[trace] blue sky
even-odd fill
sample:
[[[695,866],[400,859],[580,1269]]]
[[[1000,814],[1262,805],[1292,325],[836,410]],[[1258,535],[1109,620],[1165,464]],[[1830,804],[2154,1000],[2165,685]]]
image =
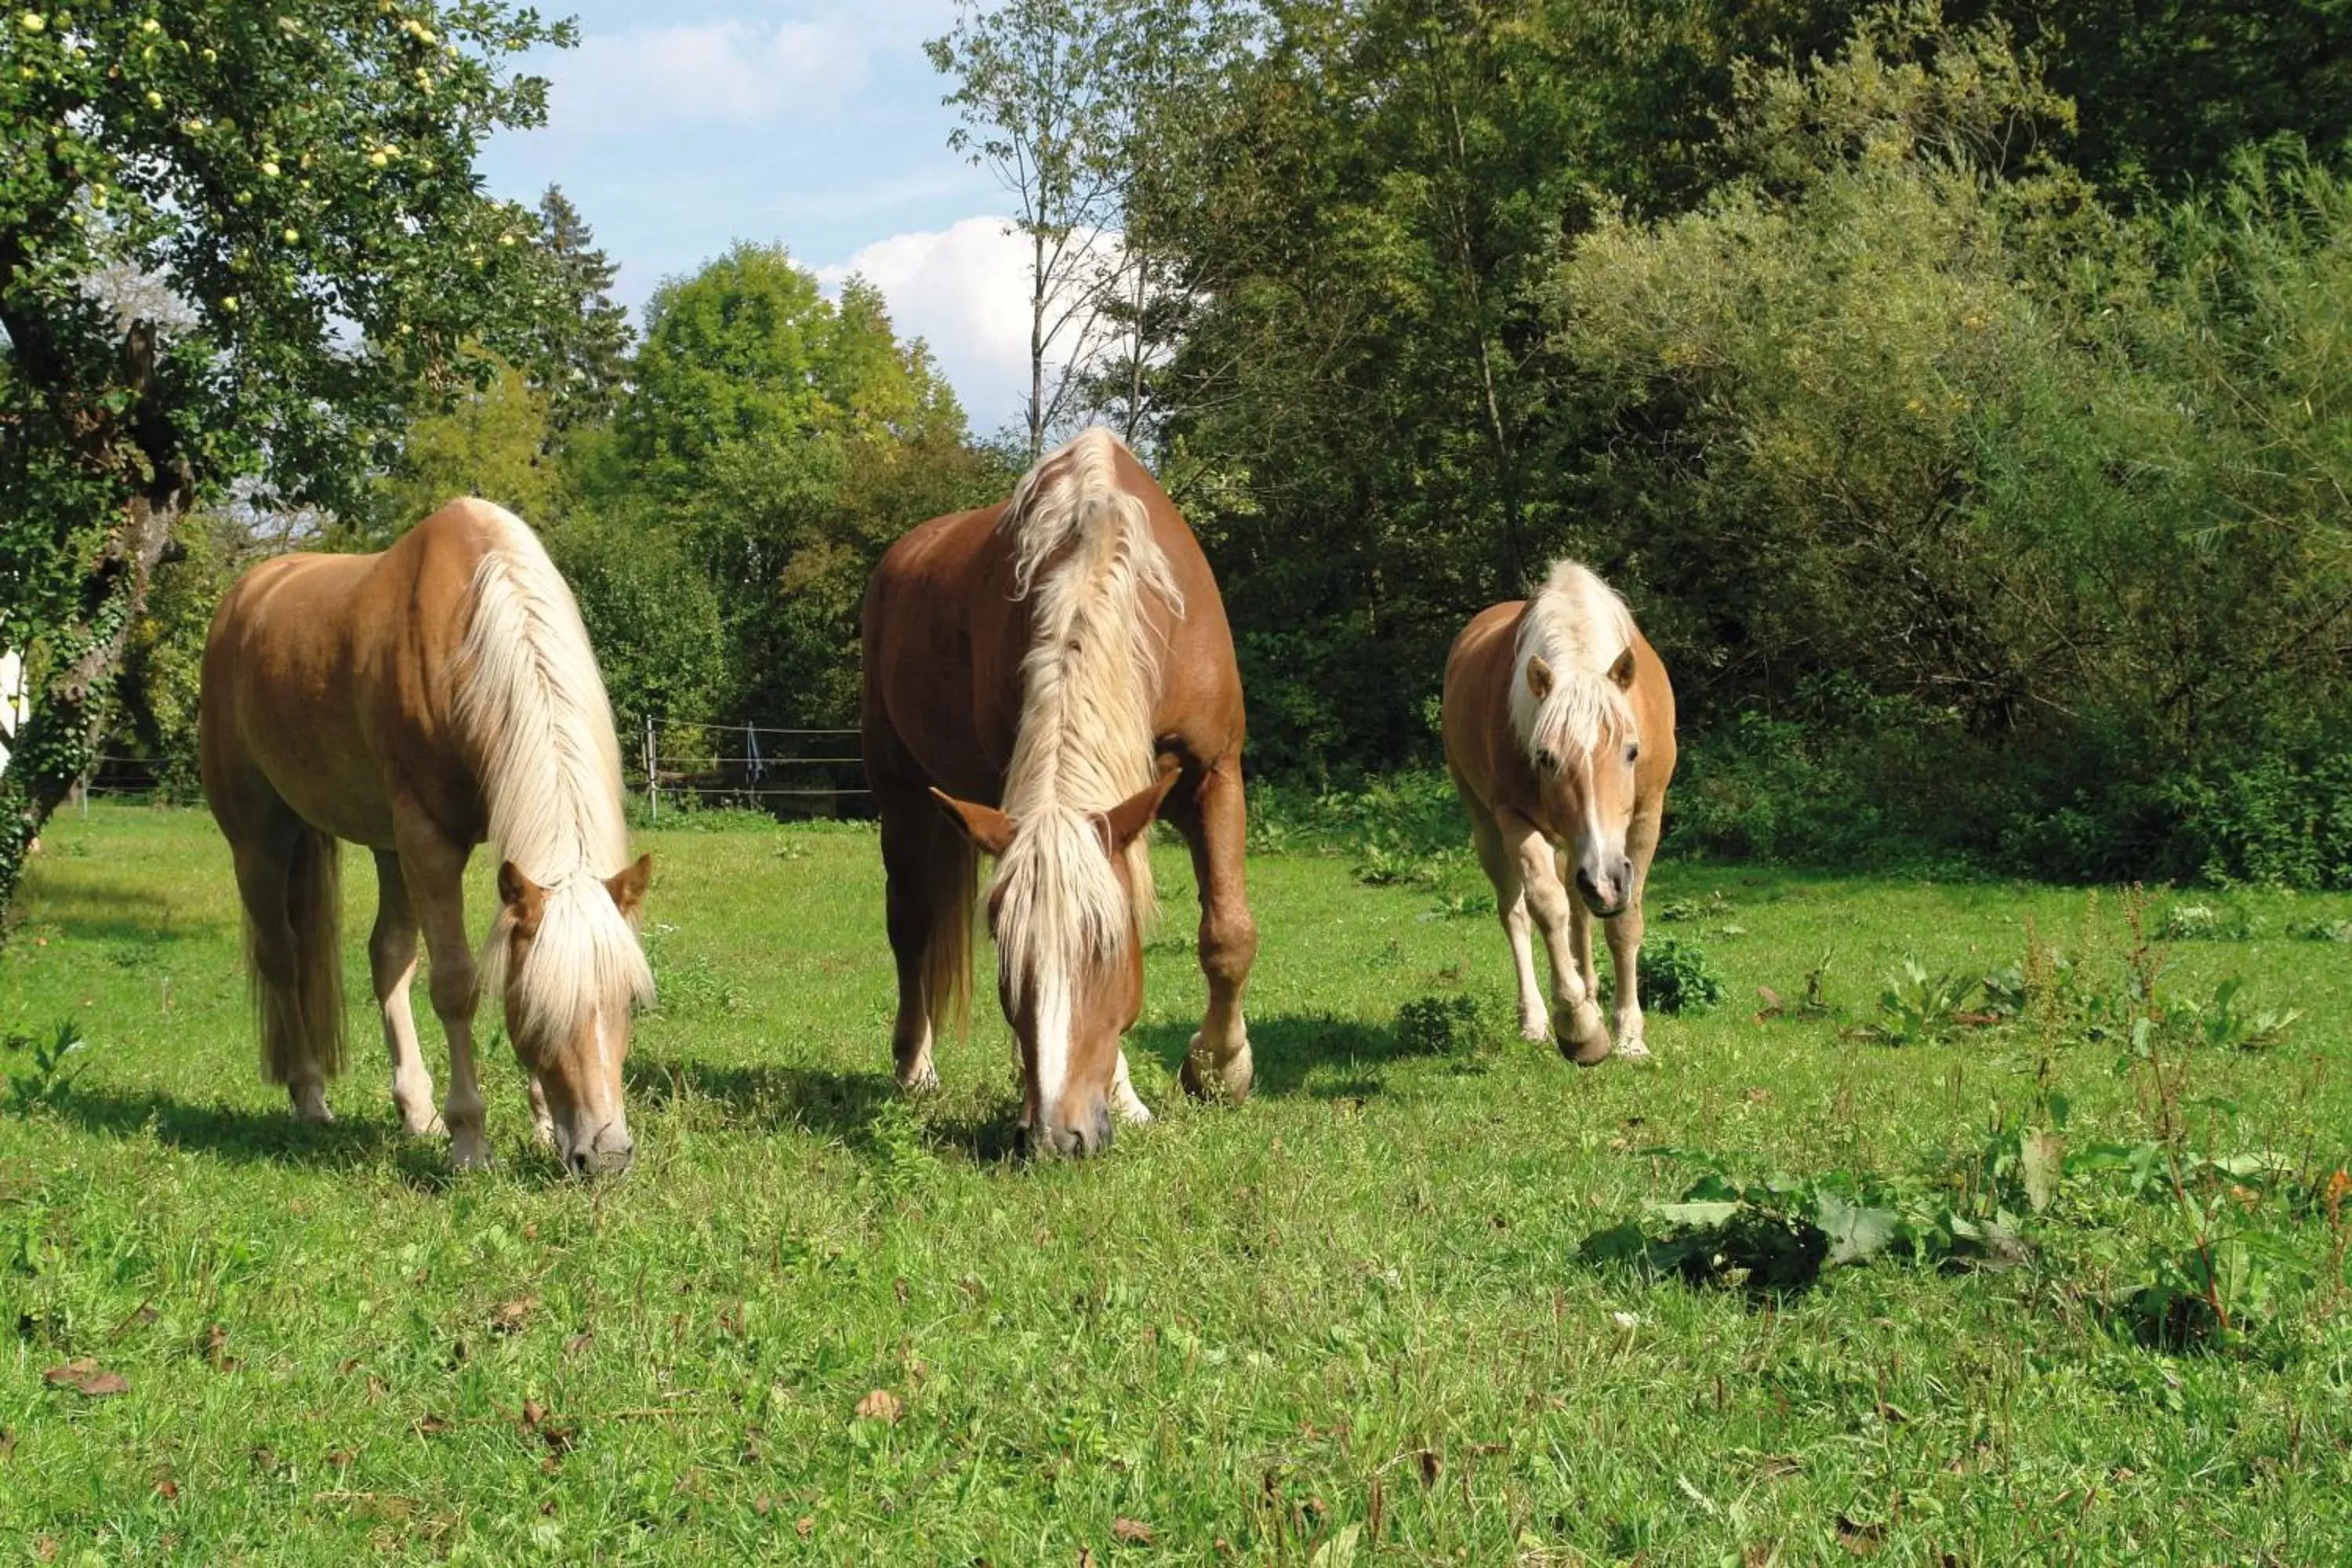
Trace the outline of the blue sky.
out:
[[[634,311],[665,277],[690,271],[739,238],[782,243],[831,284],[857,269],[886,290],[901,333],[927,338],[982,433],[1012,418],[1025,384],[1021,250],[1003,233],[1005,199],[992,177],[945,146],[955,121],[921,45],[950,26],[954,0],[671,0],[656,5],[613,0],[541,1],[545,11],[578,16],[582,45],[534,58],[529,68],[551,80],[550,124],[533,132],[503,134],[488,149],[482,169],[493,192],[532,202],[550,182],[562,185],[621,268],[616,293]]]

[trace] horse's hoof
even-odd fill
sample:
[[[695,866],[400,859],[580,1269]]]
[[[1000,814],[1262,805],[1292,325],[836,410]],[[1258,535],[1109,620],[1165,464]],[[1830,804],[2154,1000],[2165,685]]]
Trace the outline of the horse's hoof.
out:
[[[1224,1100],[1238,1105],[1247,1099],[1254,1082],[1254,1058],[1246,1039],[1221,1066],[1213,1064],[1202,1048],[1202,1035],[1196,1032],[1189,1044],[1180,1076],[1183,1090],[1198,1100]]]
[[[1654,1060],[1653,1054],[1641,1037],[1631,1037],[1621,1041],[1612,1053],[1617,1058],[1631,1062],[1647,1063]]]
[[[412,1137],[446,1135],[446,1129],[428,1086],[420,1094],[413,1089],[404,1094],[396,1087],[392,1096],[405,1135]]]
[[[1550,1025],[1548,1016],[1523,1017],[1519,1026],[1519,1037],[1523,1041],[1532,1043],[1543,1043],[1550,1038]]]
[[[486,1170],[492,1168],[493,1160],[487,1142],[478,1133],[469,1138],[462,1137],[453,1142],[448,1156],[448,1167],[454,1172]]]
[[[308,1084],[290,1088],[289,1092],[293,1114],[299,1121],[318,1124],[331,1124],[335,1119],[326,1099],[322,1086]]]
[[[1592,1067],[1608,1058],[1612,1049],[1609,1038],[1605,1032],[1600,1032],[1581,1040],[1562,1039],[1559,1044],[1561,1054],[1577,1066]]]
[[[938,1093],[941,1086],[935,1067],[927,1059],[915,1073],[898,1075],[898,1081],[902,1092],[911,1097],[925,1097]]]

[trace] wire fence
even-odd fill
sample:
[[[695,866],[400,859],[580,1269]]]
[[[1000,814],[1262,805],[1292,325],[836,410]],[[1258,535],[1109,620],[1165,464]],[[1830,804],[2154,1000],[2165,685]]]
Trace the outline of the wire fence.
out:
[[[698,807],[730,806],[797,816],[862,815],[867,796],[856,730],[700,723],[647,718],[622,734],[624,789],[653,816]],[[86,814],[90,796],[151,799],[168,792],[152,759],[108,753],[96,757],[92,770],[76,788],[72,804]]]
[[[672,811],[690,804],[745,806],[779,815],[845,816],[858,813],[867,796],[856,730],[684,722],[647,717],[640,721],[634,767],[624,767],[629,786],[656,820],[667,803]]]
[[[89,796],[150,798],[163,791],[163,783],[152,759],[102,753],[94,759],[92,769],[76,786],[72,803],[86,813]]]

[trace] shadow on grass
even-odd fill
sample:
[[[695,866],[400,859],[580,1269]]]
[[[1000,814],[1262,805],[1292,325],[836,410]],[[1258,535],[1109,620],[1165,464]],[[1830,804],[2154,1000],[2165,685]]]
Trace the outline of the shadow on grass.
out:
[[[1308,1095],[1322,1100],[1360,1099],[1381,1091],[1380,1068],[1391,1062],[1422,1055],[1399,1039],[1394,1030],[1357,1020],[1309,1014],[1251,1016],[1248,1028],[1255,1072],[1253,1095]],[[1196,1024],[1187,1022],[1140,1026],[1129,1037],[1129,1052],[1158,1060],[1171,1076],[1178,1072]],[[1344,1076],[1307,1083],[1311,1075],[1327,1068],[1349,1068]]]
[[[188,918],[170,903],[159,900],[154,889],[138,882],[76,877],[41,879],[21,915],[26,924],[56,931],[61,941],[97,943],[133,943],[159,945],[198,940],[223,940],[235,934],[226,921],[210,917]]]
[[[53,1115],[89,1131],[123,1139],[150,1138],[165,1146],[208,1154],[232,1162],[343,1169],[392,1163],[409,1183],[435,1188],[446,1184],[446,1143],[438,1138],[412,1139],[389,1117],[346,1116],[325,1125],[298,1120],[284,1109],[257,1109],[218,1102],[193,1104],[153,1090],[126,1091],[75,1085],[49,1102]]]
[[[729,1128],[750,1132],[800,1131],[836,1140],[861,1156],[887,1152],[877,1134],[877,1121],[900,1094],[888,1072],[851,1072],[798,1066],[740,1065],[637,1056],[629,1060],[624,1070],[630,1103],[661,1110],[691,1098],[718,1105]],[[923,1115],[924,1141],[936,1153],[955,1153],[983,1163],[1010,1158],[1014,1152],[1016,1114],[1008,1104],[983,1104],[962,1115],[929,1110]]]

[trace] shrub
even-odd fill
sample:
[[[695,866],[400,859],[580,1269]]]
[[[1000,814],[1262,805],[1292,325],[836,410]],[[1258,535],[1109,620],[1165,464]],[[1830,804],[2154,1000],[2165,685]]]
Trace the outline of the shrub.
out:
[[[1465,992],[1450,994],[1423,994],[1401,1005],[1393,1027],[1400,1052],[1410,1055],[1442,1056],[1466,1054],[1499,1044],[1509,1033],[1497,1008]]]
[[[1642,1005],[1646,1008],[1670,1014],[1706,1012],[1720,1003],[1724,993],[1724,982],[1696,942],[1669,935],[1644,941],[1638,960]]]

